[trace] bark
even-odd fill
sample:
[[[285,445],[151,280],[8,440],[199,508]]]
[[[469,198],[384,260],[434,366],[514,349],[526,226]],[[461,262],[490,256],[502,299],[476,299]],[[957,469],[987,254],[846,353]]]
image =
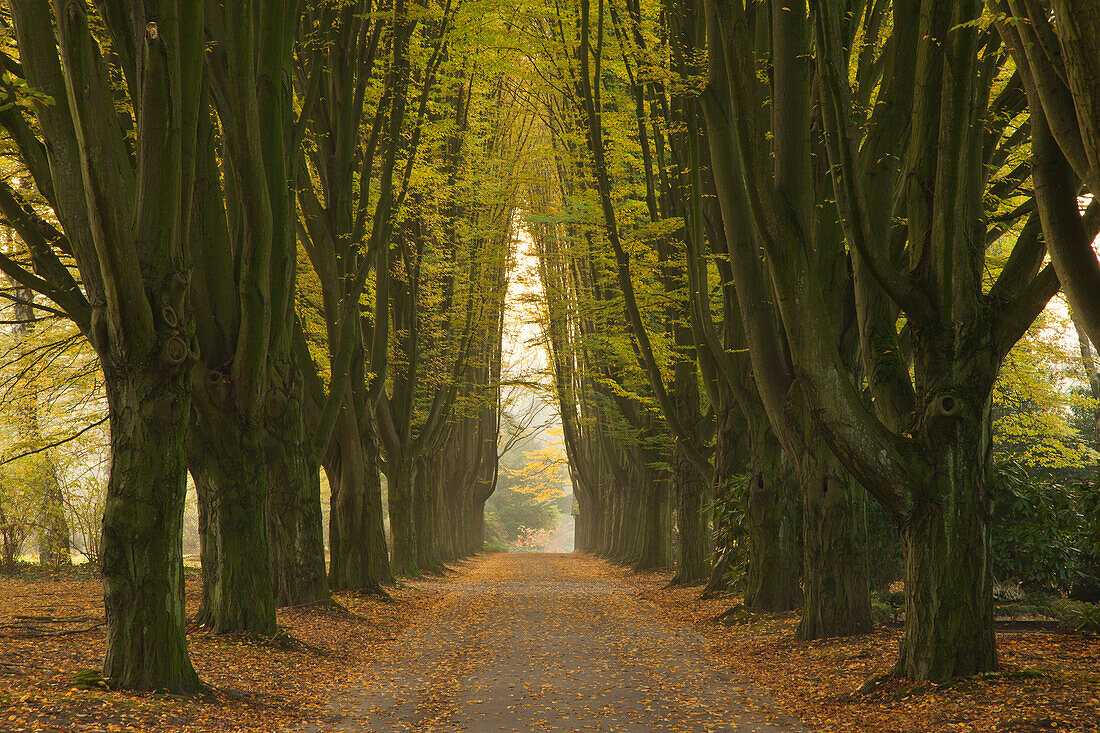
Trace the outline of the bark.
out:
[[[187,654],[181,531],[186,488],[185,444],[189,409],[189,382],[184,369],[167,369],[155,360],[147,370],[131,370],[125,365],[106,358],[103,362],[111,428],[113,458],[104,515],[100,565],[104,584],[107,648],[102,674],[114,684],[127,689],[191,692],[202,688]]]
[[[401,454],[388,459],[386,473],[389,502],[388,507],[392,541],[391,566],[395,576],[415,577],[419,575],[419,569],[417,563],[417,537],[414,511],[416,471],[416,464]]]
[[[905,548],[906,623],[897,670],[908,678],[938,680],[996,670],[997,657],[994,633],[990,544],[990,520],[991,502],[987,483],[992,460],[990,409],[996,359],[988,345],[978,342],[962,353],[951,367],[928,359],[916,365],[928,378],[928,391],[932,396],[917,424],[932,472],[927,479],[910,488],[914,503],[899,525]],[[915,344],[926,354],[936,353],[957,336],[946,330],[917,333]]]
[[[963,439],[942,447],[933,485],[921,494],[902,529],[906,550],[906,628],[897,669],[908,678],[937,680],[995,670],[998,664],[993,629],[992,579],[989,551],[989,500],[986,485],[988,462],[988,432],[971,421],[960,420],[957,426],[945,428]]]
[[[768,427],[762,427],[750,464],[751,471],[744,499],[748,557],[748,568],[745,586],[745,607],[772,612],[791,611],[803,606],[801,526],[802,512],[799,506],[799,487],[793,468]],[[807,572],[807,590],[812,583]]]
[[[441,519],[439,503],[442,499],[442,492],[439,460],[434,456],[423,456],[418,461],[415,482],[415,499],[413,507],[416,540],[416,564],[421,571],[440,573],[443,568],[440,556],[440,536],[438,530]]]
[[[472,516],[471,531],[470,535],[471,543],[471,554],[481,550],[486,540],[485,531],[485,520],[484,513],[485,501],[476,502],[471,511]]]
[[[372,113],[365,96],[368,80],[377,72],[382,54],[382,38],[391,21],[369,14],[370,3],[358,2],[305,8],[297,57],[302,80],[303,119],[312,142],[304,146],[296,173],[302,224],[299,240],[309,257],[320,284],[332,377],[327,392],[297,323],[294,349],[306,380],[312,441],[328,475],[331,493],[329,582],[333,588],[381,592],[381,585],[392,583],[383,525],[377,441],[371,408],[387,375],[389,242],[394,161],[393,151],[403,144],[399,135],[376,136],[389,116],[395,83],[405,85],[404,76],[386,73],[385,87]],[[374,327],[365,326],[358,307],[371,269],[374,273]],[[381,162],[381,205],[368,221],[371,176]],[[399,27],[391,42],[404,50],[410,28]],[[375,130],[374,136],[358,134],[364,127]],[[400,129],[400,117],[390,125]]]
[[[572,485],[575,499],[574,518],[575,527],[574,534],[574,552],[591,553],[594,545],[596,520],[594,503],[574,478]]]
[[[610,543],[608,556],[612,561],[629,566],[635,562],[635,554],[639,552],[639,543],[644,542],[643,531],[644,498],[642,492],[643,482],[635,481],[632,476],[629,482],[613,484],[611,493],[613,510]]]
[[[715,171],[724,173],[723,217],[728,230],[748,217],[761,250],[770,291],[741,305],[746,324],[763,299],[776,302],[795,371],[795,390],[808,403],[798,427],[809,438],[799,468],[806,499],[807,561],[824,556],[833,567],[828,497],[847,494],[849,474],[869,490],[898,523],[907,542],[907,587],[912,596],[898,671],[910,677],[938,679],[990,669],[995,663],[988,580],[987,501],[983,485],[988,455],[988,400],[999,362],[1054,292],[1056,283],[1034,240],[1021,236],[1009,260],[1015,283],[997,282],[986,297],[983,252],[972,245],[985,235],[983,199],[990,157],[999,145],[981,136],[989,110],[989,81],[997,71],[983,37],[968,23],[981,13],[977,2],[913,4],[914,22],[893,24],[888,63],[914,76],[890,75],[870,120],[853,118],[846,52],[834,15],[819,11],[776,14],[770,36],[751,37],[750,22],[765,20],[755,7],[708,2],[712,82],[729,101],[724,110],[712,105],[707,117],[717,131],[727,117],[722,140],[733,146],[711,145]],[[850,257],[859,257],[860,288],[883,291],[860,306],[889,309],[859,320],[863,348],[881,348],[860,375],[844,342],[845,324],[839,323],[834,271],[823,258],[844,254],[812,208],[822,208],[812,177],[817,122],[823,124],[834,194]],[[787,392],[771,380],[750,337],[758,384],[769,386],[764,398],[778,433],[784,429],[779,397]],[[880,340],[880,329],[905,315],[910,364],[896,359],[896,339]],[[738,264],[738,294],[762,281],[752,266]],[[761,52],[773,59],[773,74],[767,81],[755,75],[755,59]],[[905,95],[912,95],[908,129],[899,137],[897,121]],[[808,586],[806,596],[849,592],[848,586]],[[756,116],[760,100],[774,91],[769,118]],[[876,402],[868,406],[860,387],[869,379]],[[817,64],[813,86],[805,67],[811,57]],[[889,176],[870,177],[871,170],[889,166]],[[827,447],[836,458],[837,468],[829,467]],[[895,174],[900,185],[886,185]]]
[[[330,600],[326,565],[320,501],[320,469],[311,441],[306,437],[302,405],[301,376],[288,359],[282,359],[269,397],[265,426],[266,475],[268,487],[267,507],[268,537],[275,606],[294,606]]]
[[[668,476],[659,474],[650,474],[647,480],[641,482],[636,495],[640,501],[639,511],[636,513],[634,527],[627,529],[628,537],[635,540],[634,547],[628,556],[630,566],[635,571],[670,567],[672,563],[671,533],[672,505],[670,501],[670,481]]]
[[[368,441],[361,443],[360,432],[352,415],[345,411],[337,425],[333,449],[324,463],[331,489],[329,542],[331,559],[329,581],[332,588],[380,592],[382,587],[393,582],[383,525],[380,476],[377,465],[377,450]]]
[[[64,512],[64,499],[57,473],[57,467],[47,456],[40,464],[43,492],[40,517],[41,531],[39,550],[39,560],[42,565],[57,568],[71,564],[69,527]]]
[[[433,530],[436,540],[436,555],[441,564],[453,561],[460,556],[457,539],[466,518],[466,513],[462,511],[462,502],[454,502],[449,495],[442,476],[443,455],[439,454],[436,458],[437,469],[438,475],[433,514],[434,524]]]
[[[50,103],[30,105],[36,127],[32,133],[22,112],[3,117],[38,189],[64,229],[64,236],[49,224],[27,238],[35,268],[45,277],[32,282],[72,317],[97,350],[104,373],[113,456],[104,515],[101,559],[107,630],[104,676],[122,688],[191,692],[201,687],[188,659],[184,631],[183,574],[180,533],[186,482],[185,439],[189,411],[188,374],[193,361],[193,326],[184,261],[188,224],[186,211],[194,178],[194,150],[202,58],[203,9],[165,1],[158,4],[155,22],[147,23],[141,4],[119,4],[120,12],[91,22],[84,4],[17,1],[10,3],[21,66],[28,85],[52,98]],[[9,187],[4,187],[4,214],[29,234],[30,211],[16,212]],[[127,132],[119,122],[117,93],[127,94],[136,124]],[[117,83],[103,51],[105,33],[117,53],[125,86]],[[79,269],[79,284],[54,251],[54,246],[70,255]]]
[[[673,470],[673,479],[676,497],[676,521],[679,532],[679,556],[672,582],[676,584],[693,584],[708,579],[710,572],[707,517],[704,508],[706,487],[697,470],[681,452],[677,449]]]
[[[196,619],[217,633],[240,632],[268,636],[274,635],[276,628],[267,520],[268,478],[264,426],[252,424],[235,410],[228,385],[208,380],[205,394],[196,390],[195,400],[205,402],[205,409],[193,409],[188,441],[188,463],[197,486],[203,487],[198,495],[202,506],[203,599]]]
[[[1095,198],[1090,207],[1092,221],[1087,223],[1079,211],[1078,196],[1080,185],[1064,153],[1056,144],[1050,130],[1046,114],[1032,94],[1032,152],[1035,199],[1041,219],[1045,242],[1053,265],[1074,315],[1074,319],[1092,340],[1100,339],[1100,298],[1097,294],[1100,283],[1100,265],[1093,247],[1097,224]]]
[[[312,489],[302,445],[300,380],[288,370],[296,278],[295,201],[293,178],[295,114],[290,83],[298,14],[292,3],[268,4],[262,14],[246,2],[223,5],[207,3],[205,71],[210,107],[200,122],[199,179],[191,209],[199,355],[203,363],[195,372],[189,460],[196,483],[203,486],[205,539],[215,547],[205,551],[204,596],[197,619],[217,632],[239,632],[269,636],[275,634],[275,580],[284,599],[316,595],[323,575],[318,566],[316,512],[308,506]],[[269,480],[282,470],[273,497]],[[313,552],[313,557],[297,556],[297,552]],[[279,465],[269,465],[278,453]],[[282,516],[268,515],[276,507]]]
[[[873,623],[870,604],[870,582],[867,555],[866,492],[857,484],[824,444],[818,444],[817,450],[802,457],[799,479],[802,485],[804,568],[804,599],[801,619],[797,634],[800,639],[825,638],[870,633]]]
[[[979,471],[972,465],[959,472],[964,475],[940,477],[943,502],[918,503],[902,532],[906,549],[906,628],[897,669],[905,678],[938,680],[996,670],[997,658],[993,627],[992,583],[989,558],[988,504],[978,504],[986,496]]]
[[[744,469],[744,451],[741,446],[742,430],[732,401],[727,401],[724,407],[716,411],[717,428],[713,478],[711,490],[715,507],[723,506],[735,500],[734,491],[734,480]],[[723,540],[731,536],[734,528],[729,528],[725,512],[717,512],[714,517],[712,530],[713,552],[711,572],[703,593],[703,597],[711,597],[729,590],[729,575],[732,565],[732,553],[736,550]]]

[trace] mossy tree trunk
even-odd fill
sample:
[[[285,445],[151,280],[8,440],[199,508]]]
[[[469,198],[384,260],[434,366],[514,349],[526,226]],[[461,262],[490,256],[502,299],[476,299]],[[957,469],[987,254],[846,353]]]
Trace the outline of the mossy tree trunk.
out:
[[[279,359],[268,402],[264,428],[268,492],[267,511],[268,535],[274,599],[277,606],[297,606],[330,600],[325,554],[320,497],[320,468],[313,442],[306,436],[303,409],[302,376],[293,362],[285,354]]]
[[[181,529],[186,485],[185,440],[189,410],[189,372],[194,360],[194,327],[185,266],[189,219],[186,214],[194,180],[194,155],[203,59],[203,8],[190,3],[161,2],[150,19],[143,3],[120,3],[117,12],[91,21],[84,4],[54,4],[17,0],[10,5],[20,63],[27,85],[50,98],[50,104],[33,103],[34,131],[20,112],[3,120],[36,188],[53,210],[62,229],[36,220],[35,206],[12,206],[16,192],[4,185],[4,210],[30,248],[36,278],[25,279],[74,319],[99,354],[107,396],[113,458],[108,482],[101,551],[106,627],[105,678],[121,688],[185,693],[201,689],[186,649]],[[118,94],[132,93],[133,128],[123,129],[116,107]],[[57,254],[69,254],[79,271],[79,283]],[[109,64],[98,39],[110,36],[111,59]],[[121,73],[126,84],[117,84],[112,69]]]
[[[415,491],[416,471],[416,463],[401,456],[395,456],[388,460],[386,466],[387,488],[389,500],[388,505],[392,543],[391,558],[392,571],[397,576],[414,577],[420,574],[417,562],[417,541],[415,517],[413,504],[416,499]]]
[[[291,455],[279,454],[291,466],[272,502],[269,478],[287,464],[273,467],[269,419],[274,418],[289,432],[275,438],[297,444],[302,407],[298,379],[288,371],[297,272],[296,205],[293,184],[297,151],[294,146],[295,114],[291,84],[294,42],[299,16],[294,2],[266,4],[262,13],[244,0],[229,6],[214,6],[204,25],[209,112],[202,114],[197,158],[198,180],[190,210],[200,366],[195,372],[189,457],[193,474],[204,489],[206,537],[216,536],[215,567],[208,575],[199,619],[217,631],[273,635],[275,630],[274,571],[291,597],[298,591],[287,586],[289,565],[312,563],[316,583],[318,557],[288,559],[292,548],[316,552],[316,536],[308,543],[293,536],[307,529],[301,524],[317,515],[304,505],[311,492],[300,448],[284,445]],[[276,506],[291,514],[269,524],[268,510]],[[283,530],[273,549],[269,529]],[[278,559],[283,566],[273,571],[272,559]]]
[[[754,436],[752,455],[744,500],[745,529],[748,546],[748,564],[744,593],[745,607],[774,612],[792,611],[803,606],[803,558],[801,537],[803,524],[798,482],[793,468],[768,425],[758,425],[758,434]]]
[[[866,507],[867,494],[824,445],[819,443],[815,452],[802,454],[798,478],[802,491],[803,576],[804,600],[797,635],[799,639],[818,639],[869,633],[874,625],[871,613]]]
[[[189,410],[190,388],[185,369],[167,370],[155,362],[147,373],[129,373],[125,366],[103,361],[111,422],[113,459],[103,520],[100,566],[103,577],[107,643],[103,677],[126,689],[184,692],[198,690],[201,685],[188,657],[184,630],[185,616],[182,552],[182,518],[187,476],[184,448]]]
[[[380,475],[377,462],[377,450],[361,432],[353,413],[346,411],[341,415],[334,437],[334,443],[325,459],[325,468],[330,483],[330,558],[329,580],[331,588],[376,591],[393,582],[384,530]]]
[[[1043,265],[1043,247],[1034,224],[1021,227],[1004,270],[990,285],[982,242],[1000,236],[987,220],[984,200],[997,179],[998,163],[1013,145],[1002,120],[1005,100],[989,95],[999,68],[988,62],[990,37],[974,26],[984,7],[977,0],[892,6],[881,73],[872,84],[860,70],[853,77],[839,18],[805,3],[771,17],[770,33],[753,37],[748,30],[767,8],[707,1],[711,83],[716,93],[708,107],[712,156],[727,230],[742,229],[743,250],[752,255],[736,264],[738,293],[766,281],[767,292],[741,302],[745,323],[770,299],[792,365],[783,381],[764,371],[777,351],[763,336],[749,342],[768,413],[787,447],[800,430],[808,462],[795,450],[805,495],[808,558],[841,556],[829,539],[830,496],[848,496],[849,474],[870,492],[899,525],[907,546],[907,619],[898,672],[913,678],[939,680],[989,669],[996,664],[988,570],[988,505],[983,484],[988,458],[988,394],[1002,359],[1058,288],[1054,269]],[[856,318],[839,322],[838,284],[851,267]],[[807,598],[856,593],[847,583],[813,588],[807,577]],[[822,151],[828,159],[832,188],[815,184]],[[871,116],[854,121],[859,98],[876,100]],[[772,73],[766,80],[756,75],[758,53],[772,60]],[[781,398],[789,386],[799,407],[789,412]],[[845,331],[858,340],[860,360],[855,358]],[[784,423],[791,412],[800,417],[793,426]],[[829,223],[835,215],[843,236]],[[763,114],[760,100],[772,99]]]
[[[196,411],[188,436],[188,463],[197,485],[204,487],[199,496],[203,509],[204,569],[203,600],[196,619],[217,632],[241,632],[270,636],[275,634],[275,608],[269,550],[267,513],[268,493],[267,455],[263,445],[265,436],[262,426],[250,424],[235,412],[229,390],[220,385],[210,384],[207,408]]]
[[[673,582],[679,584],[691,584],[706,580],[710,573],[708,525],[705,507],[707,488],[698,471],[677,448],[673,466],[673,483],[676,496],[676,521],[679,532],[679,555]]]
[[[419,458],[415,484],[415,500],[413,509],[416,537],[416,563],[421,570],[437,573],[443,568],[440,556],[441,537],[439,532],[441,521],[439,506],[442,492],[440,464],[436,456],[426,455]]]

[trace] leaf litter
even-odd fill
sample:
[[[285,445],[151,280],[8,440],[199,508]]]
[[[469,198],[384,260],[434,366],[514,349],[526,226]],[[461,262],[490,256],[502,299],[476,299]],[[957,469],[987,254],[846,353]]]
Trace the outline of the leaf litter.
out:
[[[844,640],[795,641],[796,614],[738,614],[742,623],[728,627],[713,620],[740,600],[732,597],[700,601],[698,587],[669,587],[670,573],[636,574],[586,556],[488,555],[458,564],[456,574],[401,584],[390,603],[373,596],[335,594],[342,607],[280,609],[278,620],[284,635],[271,642],[217,635],[191,627],[188,636],[192,662],[212,692],[203,698],[110,691],[94,683],[104,646],[101,582],[86,571],[0,576],[0,731],[173,731],[370,730],[362,721],[386,721],[376,730],[459,730],[491,714],[516,722],[501,730],[636,730],[648,720],[652,730],[730,730],[738,720],[748,729],[768,729],[796,718],[815,731],[896,732],[1100,730],[1100,638],[1052,633],[998,634],[1001,672],[939,685],[881,678],[895,661],[900,632],[891,628]],[[188,613],[196,611],[200,591],[198,574],[187,572]],[[550,577],[532,577],[532,562],[553,565]],[[597,645],[572,655],[562,650]],[[537,636],[523,625],[538,624]]]

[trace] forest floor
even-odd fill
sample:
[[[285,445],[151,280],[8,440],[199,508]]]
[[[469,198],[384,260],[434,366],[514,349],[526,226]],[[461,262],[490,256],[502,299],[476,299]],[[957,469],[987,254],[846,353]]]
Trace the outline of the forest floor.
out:
[[[77,568],[55,573],[32,571],[0,576],[0,731],[68,732],[155,731],[276,731],[322,717],[330,689],[376,662],[402,630],[441,599],[445,581],[407,583],[392,591],[392,601],[341,593],[335,595],[342,607],[309,607],[278,610],[281,638],[259,639],[209,633],[199,628],[188,628],[189,653],[200,678],[211,688],[208,695],[188,698],[161,694],[116,692],[78,686],[75,677],[82,670],[99,670],[104,651],[102,584],[88,569]],[[197,610],[201,591],[199,570],[186,569],[187,612],[190,618]]]
[[[388,603],[371,597],[337,596],[344,608],[281,609],[278,621],[290,638],[278,641],[219,636],[189,629],[190,656],[211,694],[198,698],[112,692],[75,685],[78,671],[98,668],[103,650],[101,584],[87,570],[0,576],[0,731],[495,731],[499,730],[708,731],[997,731],[1100,730],[1100,638],[1063,634],[999,634],[1002,673],[937,685],[888,681],[866,694],[855,693],[868,678],[888,670],[896,657],[898,629],[848,639],[806,643],[794,641],[795,615],[738,614],[738,625],[718,625],[713,619],[738,601],[734,598],[698,601],[699,588],[669,588],[667,573],[635,574],[583,555],[495,555],[459,563],[447,577],[406,582]],[[188,571],[188,612],[198,607],[198,574]]]
[[[862,733],[919,733],[978,732],[1029,733],[1040,731],[1100,731],[1100,637],[1057,632],[997,633],[1000,672],[938,684],[910,682],[894,678],[881,679],[861,690],[869,680],[885,677],[897,660],[901,628],[879,628],[871,635],[807,642],[795,640],[799,614],[725,613],[739,605],[740,598],[730,597],[699,601],[699,588],[669,587],[670,572],[635,574],[619,571],[624,584],[633,588],[639,599],[654,604],[671,623],[692,628],[707,639],[710,662],[748,677],[786,713],[802,720],[807,727],[818,732],[855,731]],[[735,621],[730,626],[716,621],[723,614]]]

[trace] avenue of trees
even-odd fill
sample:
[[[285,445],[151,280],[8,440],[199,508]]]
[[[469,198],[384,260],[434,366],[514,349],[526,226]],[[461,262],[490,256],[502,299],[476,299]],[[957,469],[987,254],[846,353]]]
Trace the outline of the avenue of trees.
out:
[[[1100,219],[1100,9],[1094,0],[247,0],[3,0],[0,4],[0,267],[4,280],[0,508],[9,511],[16,486],[36,486],[18,506],[37,528],[43,561],[64,563],[75,517],[76,475],[103,476],[107,490],[94,555],[103,577],[108,637],[103,676],[116,687],[190,692],[201,688],[186,648],[181,533],[188,476],[197,489],[202,568],[200,622],[216,632],[274,635],[276,607],[328,603],[333,589],[381,593],[399,577],[435,572],[484,546],[486,502],[497,487],[502,449],[522,440],[508,428],[507,389],[539,387],[556,406],[575,499],[576,547],[639,569],[674,567],[674,582],[742,592],[748,609],[801,612],[801,640],[865,633],[873,626],[871,585],[904,580],[904,632],[896,674],[931,681],[995,670],[994,582],[1027,581],[1066,592],[1100,553],[1100,513],[1094,490],[1100,266],[1093,249]],[[538,334],[548,362],[543,384],[504,369],[506,293],[517,262],[537,273]],[[1075,329],[1072,349],[1052,334],[1063,292]],[[0,515],[4,553],[18,554],[20,526]],[[322,520],[321,472],[331,490],[327,548]],[[109,427],[109,447],[89,451],[97,421]],[[1004,501],[1009,490],[1025,504],[1042,493],[1043,514]],[[897,578],[880,566],[898,555]]]
[[[669,564],[671,521],[678,525],[677,579],[686,583],[707,576],[706,525],[698,521],[700,497],[711,491],[716,542],[707,590],[720,590],[739,551],[746,554],[745,606],[767,611],[801,609],[801,639],[863,633],[871,628],[869,514],[883,515],[903,556],[905,631],[896,672],[914,679],[942,679],[996,668],[992,583],[1002,558],[992,556],[994,495],[1003,479],[994,465],[993,398],[1006,358],[1059,291],[1061,273],[1077,279],[1097,269],[1092,244],[1100,225],[1089,187],[1087,154],[1095,81],[1091,26],[1097,10],[1088,3],[1026,3],[1027,10],[972,2],[815,3],[666,2],[656,5],[582,0],[546,13],[529,26],[547,59],[540,74],[548,146],[528,202],[546,297],[546,329],[580,512],[577,545],[640,568]],[[1016,431],[1016,454],[1054,436]],[[1059,134],[1046,133],[1037,117],[1049,106],[1060,114]],[[1085,303],[1068,294],[1090,354]],[[1076,549],[1095,552],[1095,517],[1078,542]],[[1065,228],[1066,252],[1048,252],[1052,229]]]

